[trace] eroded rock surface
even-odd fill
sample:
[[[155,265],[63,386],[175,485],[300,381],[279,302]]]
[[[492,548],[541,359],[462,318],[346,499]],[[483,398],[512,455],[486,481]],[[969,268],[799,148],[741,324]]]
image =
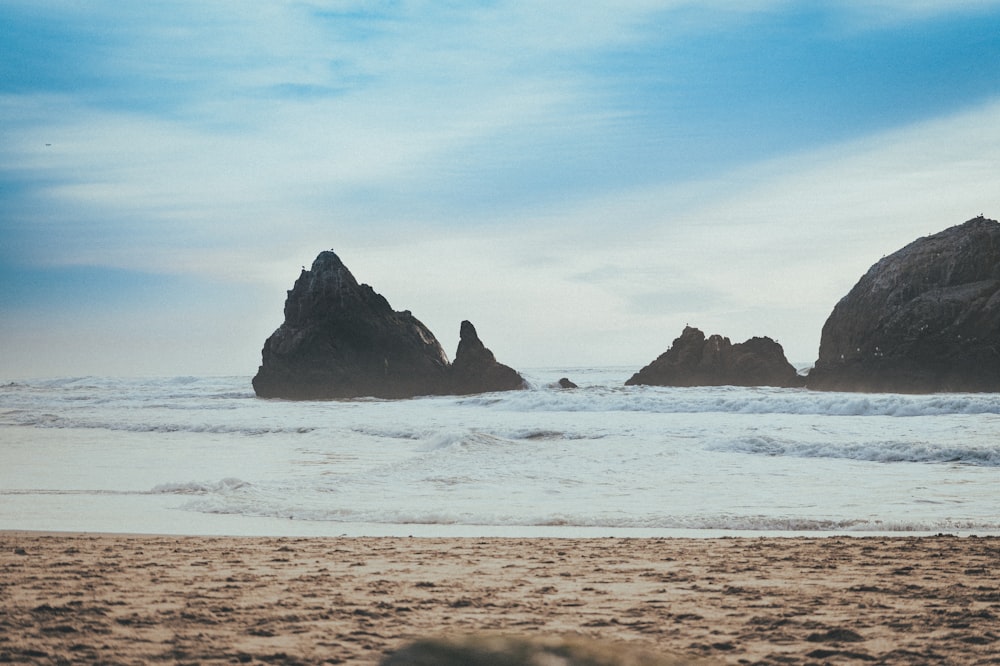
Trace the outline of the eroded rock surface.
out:
[[[632,376],[625,385],[694,386],[768,386],[787,387],[802,386],[802,381],[795,369],[787,360],[780,344],[767,337],[754,337],[742,343],[732,344],[728,338],[718,335],[708,337],[699,329],[687,325],[680,336],[674,340],[670,348],[651,363]]]
[[[807,381],[809,388],[831,390],[903,392],[1000,391],[1000,223],[981,216],[941,232],[917,240],[874,264],[834,309],[823,327],[818,360]]]
[[[521,375],[514,369],[498,362],[493,354],[481,341],[474,326],[468,321],[462,321],[460,328],[460,340],[457,350],[455,360],[450,369],[451,386],[449,393],[466,394],[522,389],[526,384]]]
[[[339,399],[359,397],[401,398],[423,395],[483,392],[523,387],[523,381],[513,369],[498,363],[479,339],[472,324],[463,321],[457,361],[453,366],[433,333],[409,311],[393,311],[387,300],[366,284],[360,284],[333,251],[321,252],[309,270],[303,270],[286,298],[283,324],[266,340],[262,352],[262,363],[252,384],[259,397],[295,399]]]

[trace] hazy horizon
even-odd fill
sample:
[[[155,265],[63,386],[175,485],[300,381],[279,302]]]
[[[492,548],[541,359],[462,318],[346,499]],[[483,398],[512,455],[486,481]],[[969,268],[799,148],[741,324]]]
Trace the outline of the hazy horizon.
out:
[[[759,334],[777,339],[793,364],[815,361],[822,326],[833,307],[873,263],[907,243],[978,216],[1000,218],[1000,1],[913,2],[635,1],[605,4],[496,2],[461,5],[304,0],[250,6],[233,2],[121,3],[8,0],[0,4],[0,325],[0,379],[87,375],[253,375],[264,340],[281,322],[285,293],[321,250],[334,249],[357,278],[427,324],[453,358],[461,320],[469,319],[500,361],[517,368],[645,365],[665,350],[687,324],[740,341]]]

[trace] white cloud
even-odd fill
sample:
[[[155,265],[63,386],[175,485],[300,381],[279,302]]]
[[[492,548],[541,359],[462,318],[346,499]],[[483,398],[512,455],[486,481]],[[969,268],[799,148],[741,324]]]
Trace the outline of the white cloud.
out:
[[[361,280],[370,283],[398,308],[413,309],[453,353],[460,319],[471,318],[497,354],[521,365],[588,363],[645,363],[663,350],[686,323],[741,340],[752,335],[772,335],[799,361],[814,358],[821,326],[833,305],[875,260],[911,241],[982,213],[1000,216],[995,174],[1000,172],[1000,101],[963,113],[752,166],[699,182],[663,185],[597,196],[510,218],[485,209],[464,228],[434,229],[398,210],[393,219],[366,218],[362,208],[317,208],[304,192],[364,177],[366,147],[358,147],[358,159],[344,162],[329,143],[313,150],[250,138],[207,137],[187,129],[117,118],[88,117],[55,137],[49,154],[28,138],[20,148],[23,165],[43,170],[49,160],[66,160],[59,168],[88,170],[90,182],[55,187],[50,194],[65,198],[67,209],[91,206],[158,226],[148,247],[140,223],[125,233],[122,242],[79,247],[57,244],[48,249],[65,263],[95,263],[137,269],[200,274],[216,279],[261,282],[274,293],[275,311],[266,328],[280,324],[280,301],[302,264],[308,264],[320,250],[333,246]],[[441,137],[434,137],[407,158],[433,164]],[[270,151],[266,160],[255,162],[257,150]]]
[[[18,222],[38,229],[37,259],[57,266],[74,263],[203,276],[251,294],[263,325],[218,338],[227,349],[259,349],[261,332],[279,324],[284,291],[319,251],[333,246],[361,281],[369,282],[397,308],[414,310],[454,353],[460,319],[470,318],[501,360],[518,366],[608,363],[644,364],[662,351],[687,323],[740,340],[764,333],[779,338],[795,361],[814,359],[821,325],[834,304],[874,260],[912,240],[982,213],[1000,216],[994,176],[1000,172],[1000,103],[684,183],[666,182],[625,190],[597,187],[588,195],[519,207],[457,204],[468,181],[488,190],[493,173],[527,170],[521,151],[566,147],[565,156],[544,166],[567,168],[581,142],[615,141],[614,123],[625,122],[574,56],[640,45],[662,26],[674,31],[794,5],[787,2],[629,2],[610,5],[499,3],[473,7],[420,3],[400,4],[401,18],[379,23],[368,33],[336,20],[317,22],[313,10],[367,8],[368,4],[318,1],[257,4],[251,12],[244,3],[178,3],[170,20],[150,22],[143,5],[64,2],[65,20],[109,21],[113,36],[109,62],[120,63],[135,85],[179,85],[160,108],[95,102],[95,92],[0,96],[3,160],[36,185],[37,213]],[[845,3],[859,16],[922,17],[947,10],[944,2],[885,2],[873,14],[859,3]],[[686,22],[667,25],[651,18],[678,7]],[[969,12],[988,3],[966,2],[946,6]],[[315,86],[319,95],[295,94],[294,86]],[[273,311],[261,314],[262,302],[273,302]]]
[[[370,282],[397,307],[410,308],[446,340],[461,318],[473,318],[486,342],[524,365],[583,363],[644,363],[661,353],[686,323],[741,340],[754,335],[771,335],[784,344],[789,357],[801,362],[815,359],[821,327],[833,306],[875,261],[919,237],[962,222],[980,213],[1000,217],[1000,196],[995,187],[995,174],[1000,172],[1000,100],[960,114],[757,165],[702,182],[651,188],[571,204],[510,226],[500,219],[490,228],[515,230],[452,234],[448,240],[379,247],[342,247],[342,257],[361,280]]]

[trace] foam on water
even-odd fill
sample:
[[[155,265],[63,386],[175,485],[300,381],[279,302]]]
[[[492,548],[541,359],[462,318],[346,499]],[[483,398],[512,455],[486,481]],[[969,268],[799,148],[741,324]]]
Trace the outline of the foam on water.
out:
[[[829,532],[1000,531],[1000,396],[993,394],[926,395],[816,393],[803,390],[723,387],[700,388],[624,387],[627,369],[577,369],[532,372],[530,390],[462,397],[312,402],[255,399],[246,378],[117,379],[84,377],[22,382],[0,385],[0,528],[105,529],[110,523],[125,531],[272,531],[276,533],[374,529],[405,533],[417,524],[427,532],[519,530],[589,530],[589,534],[633,530],[665,534],[694,531]],[[582,388],[568,391],[552,387],[559,376],[571,376]]]
[[[940,442],[876,440],[872,441],[843,443],[831,442],[806,442],[762,435],[748,437],[721,439],[708,445],[709,450],[771,456],[791,456],[809,458],[834,458],[885,463],[900,462],[923,463],[949,463],[995,467],[1000,466],[1000,448],[984,442],[967,445]]]
[[[195,482],[159,484],[149,491],[153,494],[205,495],[225,493],[250,487],[251,484],[241,480],[229,477],[216,482]]]
[[[953,394],[917,395],[836,393],[789,389],[729,387],[698,387],[682,389],[655,387],[624,387],[593,387],[577,391],[541,390],[508,394],[490,394],[463,399],[462,404],[513,411],[630,411],[664,413],[793,414],[827,416],[884,416],[907,417],[964,414],[985,414],[1000,415],[1000,394]]]

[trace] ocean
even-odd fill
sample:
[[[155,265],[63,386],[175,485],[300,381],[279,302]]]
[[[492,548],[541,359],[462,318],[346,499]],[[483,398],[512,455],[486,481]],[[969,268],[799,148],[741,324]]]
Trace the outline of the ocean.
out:
[[[91,377],[19,381],[0,386],[0,529],[92,531],[127,533],[303,536],[678,536],[844,534],[1000,534],[1000,394],[911,395],[826,393],[795,389],[723,387],[681,388],[622,386],[635,368],[578,368],[528,370],[530,389],[506,393],[410,399],[296,402],[255,398],[248,377],[101,378]],[[554,387],[562,375],[580,384],[577,390]]]

